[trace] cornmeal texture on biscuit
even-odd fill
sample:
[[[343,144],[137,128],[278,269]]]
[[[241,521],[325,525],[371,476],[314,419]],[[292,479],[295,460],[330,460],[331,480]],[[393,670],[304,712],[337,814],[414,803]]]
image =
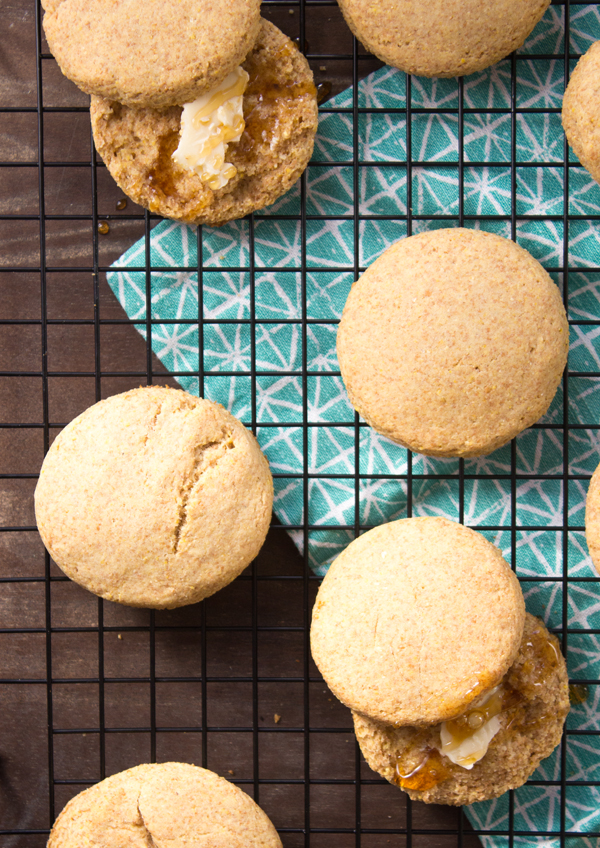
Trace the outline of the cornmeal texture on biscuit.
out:
[[[551,0],[429,0],[339,0],[339,5],[352,32],[369,50],[385,62],[411,74],[429,77],[450,77],[470,74],[492,65],[522,45],[549,5]]]
[[[95,145],[114,179],[124,192],[137,203],[165,217],[193,224],[219,225],[244,216],[273,202],[296,182],[305,169],[312,153],[318,117],[316,91],[309,65],[292,41],[272,24],[262,19],[259,35],[253,48],[243,65],[250,77],[243,101],[245,129],[239,142],[228,145],[226,160],[235,166],[237,172],[224,187],[213,191],[196,173],[181,168],[171,158],[179,142],[181,108],[175,107],[162,112],[129,108],[106,99],[92,98],[90,111]]]
[[[582,164],[596,181],[600,183],[600,41],[596,41],[580,59],[571,76],[563,98],[562,115],[562,124],[569,143]]]
[[[275,829],[266,815],[245,792],[210,771],[187,764],[186,763],[144,764],[114,775],[78,794],[69,802],[58,817],[50,834],[47,848],[149,848],[196,848],[201,845],[213,848],[281,848],[281,842]]]
[[[445,757],[440,758],[447,778],[423,791],[403,788],[413,799],[431,803],[461,805],[494,798],[525,783],[544,758],[548,757],[560,742],[565,719],[569,709],[568,680],[566,666],[556,637],[549,634],[542,622],[530,614],[526,614],[524,631],[518,654],[504,681],[513,695],[513,708],[500,715],[501,729],[493,738],[484,757],[470,771],[453,764]],[[440,744],[439,729],[419,730],[413,727],[394,727],[371,720],[355,713],[353,717],[356,735],[363,754],[371,768],[398,786],[397,763],[404,763],[408,753],[416,746],[424,752],[431,752]]]
[[[600,574],[600,466],[598,466],[595,471],[591,479],[586,498],[585,525],[586,539],[591,558],[595,568]]]
[[[63,0],[44,0],[45,14],[43,24],[48,44],[63,73],[87,93],[112,99],[133,106],[161,109],[192,101],[218,84],[242,62],[253,45],[259,30],[260,0],[229,0],[225,3],[214,0]]]
[[[519,582],[497,548],[480,534],[444,518],[410,518],[379,526],[358,537],[334,560],[319,589],[312,617],[311,646],[313,657],[331,690],[345,705],[364,715],[386,723],[419,725],[437,723],[462,712],[484,690],[496,686],[513,662],[521,640],[525,610]]]
[[[345,306],[337,337],[337,351],[341,372],[351,403],[376,431],[414,451],[428,455],[469,457],[489,454],[535,422],[546,412],[559,385],[567,359],[569,339],[567,320],[560,292],[546,271],[529,253],[510,240],[482,231],[457,228],[427,232],[398,241],[384,252],[353,285]]]
[[[253,435],[220,405],[171,388],[145,387],[108,398],[85,411],[59,434],[46,456],[35,493],[36,518],[42,539],[56,563],[71,579],[108,600],[135,606],[169,608],[197,602],[231,582],[256,556],[266,536],[271,516],[273,490],[270,469]]]

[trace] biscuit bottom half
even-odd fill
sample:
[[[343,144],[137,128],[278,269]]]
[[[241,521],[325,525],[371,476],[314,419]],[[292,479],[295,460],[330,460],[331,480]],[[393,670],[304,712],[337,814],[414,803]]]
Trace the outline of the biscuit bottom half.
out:
[[[524,784],[543,759],[550,755],[560,741],[564,722],[569,709],[568,676],[557,638],[550,634],[539,619],[527,613],[521,645],[515,661],[500,684],[504,693],[502,710],[499,714],[500,729],[490,742],[487,752],[470,770],[457,765],[441,753],[440,725],[429,727],[391,727],[353,712],[355,732],[362,752],[371,768],[402,789],[414,800],[440,804],[461,805],[493,798]]]

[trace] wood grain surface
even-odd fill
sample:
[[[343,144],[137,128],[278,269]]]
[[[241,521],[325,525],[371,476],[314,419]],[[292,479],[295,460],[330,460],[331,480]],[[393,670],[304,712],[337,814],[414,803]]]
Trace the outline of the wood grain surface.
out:
[[[91,138],[86,96],[61,75],[52,57],[40,59],[43,104],[45,108],[38,137],[36,19],[34,0],[0,0],[3,28],[0,52],[0,109],[0,180],[0,215],[11,216],[0,221],[0,369],[12,376],[0,376],[0,424],[21,425],[0,429],[0,526],[15,529],[0,533],[0,843],[1,848],[36,848],[45,844],[49,825],[68,799],[94,780],[151,759],[187,761],[205,765],[254,794],[281,832],[285,848],[478,845],[459,810],[416,804],[372,773],[357,752],[349,712],[331,695],[308,656],[306,628],[318,581],[304,572],[304,561],[284,530],[274,523],[260,556],[241,578],[206,602],[176,611],[152,613],[103,602],[66,579],[52,563],[48,565],[35,527],[32,496],[44,451],[43,314],[52,322],[47,325],[47,410],[50,442],[61,427],[97,399],[146,382],[146,378],[102,373],[147,370],[146,344],[131,325],[102,324],[125,316],[100,273],[96,316],[94,297],[94,252]],[[306,8],[306,48],[312,54],[345,56],[311,60],[317,82],[330,84],[333,94],[351,84],[353,40],[336,5],[314,5]],[[98,214],[114,216],[107,234],[97,236],[99,265],[109,265],[145,231],[142,210],[130,201],[119,211],[122,194],[100,162],[95,170]],[[299,6],[264,5],[264,14],[294,38],[299,35]],[[381,65],[366,54],[357,62],[360,77]],[[153,356],[154,382],[175,385]],[[40,267],[62,269],[46,272],[44,303]],[[45,163],[41,204],[39,159]]]

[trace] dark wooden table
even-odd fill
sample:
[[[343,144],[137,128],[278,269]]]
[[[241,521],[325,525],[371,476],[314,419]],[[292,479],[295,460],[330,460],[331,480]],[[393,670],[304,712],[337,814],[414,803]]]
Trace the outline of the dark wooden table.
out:
[[[144,232],[143,211],[129,200],[124,210],[116,205],[124,197],[101,164],[96,168],[97,210],[92,207],[92,153],[87,97],[62,76],[43,41],[38,59],[34,0],[1,0],[0,97],[0,315],[0,425],[0,452],[0,526],[0,597],[0,848],[36,848],[45,844],[48,827],[69,798],[101,777],[152,759],[199,763],[233,780],[258,799],[281,832],[285,847],[478,845],[459,810],[408,803],[405,795],[373,774],[356,751],[349,712],[328,692],[308,654],[307,626],[318,581],[305,570],[304,561],[286,533],[275,522],[260,557],[239,580],[204,603],[170,612],[136,610],[101,601],[65,578],[48,562],[34,524],[33,493],[47,438],[50,443],[62,425],[97,400],[146,381],[135,377],[103,373],[147,369],[146,344],[132,326],[102,323],[125,316],[101,273],[94,276],[94,263],[109,265]],[[352,83],[353,41],[335,3],[307,7],[305,40],[317,81],[337,93]],[[300,35],[300,7],[264,3],[264,14],[294,38]],[[357,59],[360,77],[381,65],[371,56]],[[153,356],[154,382],[176,385]],[[107,235],[96,233],[97,215],[112,215]]]

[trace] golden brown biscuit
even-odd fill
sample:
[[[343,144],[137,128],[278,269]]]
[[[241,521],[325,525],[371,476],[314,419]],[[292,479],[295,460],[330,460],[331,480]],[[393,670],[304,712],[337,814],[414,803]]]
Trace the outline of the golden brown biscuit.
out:
[[[208,845],[212,848],[281,848],[281,842],[275,829],[266,815],[247,794],[213,772],[183,763],[143,764],[114,775],[80,793],[69,802],[58,817],[50,834],[47,848],[139,848],[175,846],[179,848],[193,848],[200,845]]]
[[[409,73],[429,77],[444,77],[461,76],[479,71],[497,62],[522,45],[549,5],[551,0],[465,0],[432,0],[426,3],[421,0],[339,0],[339,5],[352,32],[368,49],[385,62]]]
[[[596,181],[600,183],[600,41],[596,41],[580,59],[571,76],[563,98],[562,115],[562,124],[569,143],[582,164]]]
[[[216,85],[243,61],[253,44],[259,29],[260,0],[230,0],[226,3],[216,3],[211,0],[82,0],[45,0],[44,30],[51,50],[64,74],[87,93],[109,98],[132,106],[162,108],[191,101]]]
[[[198,602],[231,582],[255,558],[266,536],[271,516],[273,486],[268,464],[251,432],[218,404],[166,387],[145,387],[114,396],[92,406],[74,420],[56,438],[44,460],[35,494],[36,519],[42,539],[56,563],[71,579],[103,598],[132,606],[171,608]]]
[[[501,728],[491,741],[486,754],[468,770],[452,762],[440,753],[440,728],[392,727],[354,713],[355,731],[363,754],[371,768],[408,793],[412,799],[431,803],[461,805],[497,797],[506,791],[522,785],[545,757],[549,756],[560,741],[565,718],[569,710],[568,677],[558,640],[548,632],[541,621],[527,613],[523,636],[517,657],[503,680],[505,694],[500,715]]]
[[[311,648],[314,660],[331,690],[344,704],[359,713],[388,724],[428,725],[438,723],[463,711],[482,692],[498,684],[514,660],[521,641],[525,611],[520,585],[498,549],[477,532],[443,518],[410,518],[379,526],[356,538],[333,562],[319,589],[312,617]]]
[[[240,141],[229,145],[226,158],[238,171],[223,188],[212,190],[198,175],[175,164],[171,157],[179,142],[181,108],[174,107],[163,112],[125,107],[106,99],[92,98],[91,109],[92,126],[96,147],[120,188],[137,203],[163,216],[188,223],[218,225],[244,216],[272,203],[295,183],[304,171],[312,154],[318,115],[314,82],[308,63],[290,39],[269,22],[262,20],[260,32],[253,49],[242,66],[251,75],[243,100],[246,126]]]
[[[569,336],[565,311],[558,288],[540,264],[525,250],[509,240],[483,231],[456,228],[427,232],[398,241],[378,258],[353,286],[345,306],[337,337],[337,351],[342,375],[351,403],[375,430],[414,451],[428,455],[469,457],[489,454],[541,418],[555,396],[567,359]]]
[[[600,574],[600,464],[592,476],[588,490],[586,500],[585,523],[586,540],[593,564]]]

